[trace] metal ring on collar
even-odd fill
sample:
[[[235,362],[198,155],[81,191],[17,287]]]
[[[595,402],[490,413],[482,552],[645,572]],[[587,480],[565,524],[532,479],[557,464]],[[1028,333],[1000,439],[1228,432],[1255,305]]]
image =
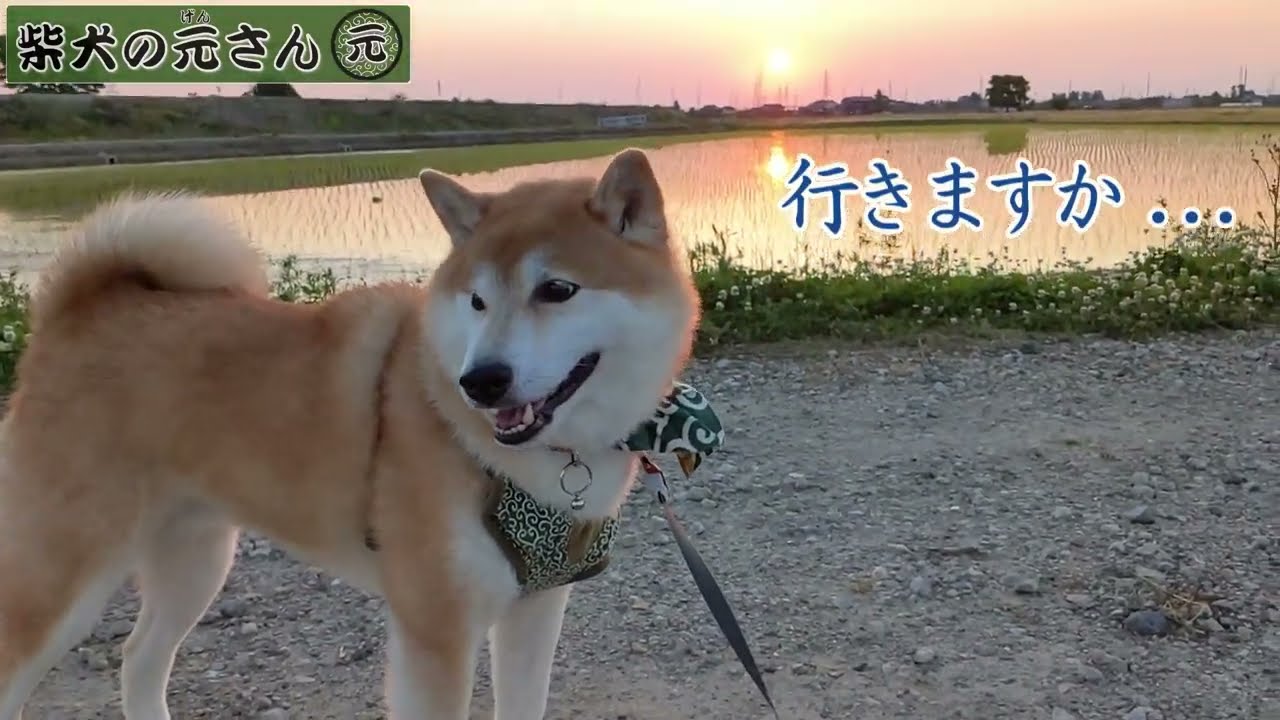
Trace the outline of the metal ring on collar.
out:
[[[559,480],[562,491],[574,497],[578,497],[589,488],[593,481],[593,475],[589,466],[582,462],[574,453],[569,461],[562,469],[559,476]],[[569,469],[575,467],[580,467],[586,472],[586,482],[582,487],[577,490],[570,490],[566,484],[566,479]]]

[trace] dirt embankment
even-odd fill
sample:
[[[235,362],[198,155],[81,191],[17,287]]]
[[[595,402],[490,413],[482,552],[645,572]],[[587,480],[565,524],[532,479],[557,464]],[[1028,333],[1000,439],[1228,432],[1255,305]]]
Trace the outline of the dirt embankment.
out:
[[[520,104],[477,101],[344,100],[258,97],[202,97],[184,98],[65,95],[0,95],[0,170],[120,163],[179,161],[232,157],[389,150],[502,143],[528,142],[691,131],[689,117],[669,108]],[[597,126],[601,117],[645,115],[644,127],[610,129]]]
[[[698,363],[689,378],[718,402],[728,431],[728,446],[678,491],[678,509],[727,592],[769,677],[782,717],[803,720],[1263,720],[1280,716],[1280,333],[1267,332],[1171,339],[1148,344],[1098,341],[941,351],[832,349],[801,354],[749,354]],[[180,650],[169,697],[176,718],[380,719],[385,627],[382,602],[292,561],[265,539],[248,537],[226,589]],[[552,686],[549,720],[748,720],[768,717],[704,607],[649,497],[639,493],[627,507],[618,553],[607,574],[581,584],[570,607]],[[117,719],[120,646],[138,610],[134,595],[123,591],[91,637],[63,659],[27,712],[46,720]],[[487,675],[482,668],[473,719],[489,718]]]

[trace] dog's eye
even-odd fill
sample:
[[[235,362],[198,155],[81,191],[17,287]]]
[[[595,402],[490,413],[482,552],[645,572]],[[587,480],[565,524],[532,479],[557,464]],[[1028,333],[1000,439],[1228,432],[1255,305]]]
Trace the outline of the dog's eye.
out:
[[[473,292],[470,300],[472,308],[477,311],[481,311],[485,310],[486,306],[483,300],[478,295]]]
[[[534,299],[539,302],[554,303],[563,303],[575,295],[579,289],[578,285],[569,281],[552,279],[542,283],[534,290]]]

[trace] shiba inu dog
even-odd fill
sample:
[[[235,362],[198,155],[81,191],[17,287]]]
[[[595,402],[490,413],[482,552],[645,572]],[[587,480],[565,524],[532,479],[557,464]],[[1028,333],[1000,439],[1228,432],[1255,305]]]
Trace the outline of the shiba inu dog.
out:
[[[473,192],[449,176],[425,169],[419,179],[453,246],[424,287],[393,283],[347,290],[322,303],[303,305],[272,300],[260,258],[238,231],[197,199],[179,194],[124,196],[95,210],[48,266],[32,294],[30,339],[0,433],[0,720],[17,720],[29,695],[52,666],[91,629],[113,592],[132,574],[142,597],[141,613],[123,648],[122,703],[127,720],[167,720],[166,688],[178,646],[224,584],[241,526],[262,532],[300,558],[385,598],[389,612],[387,707],[394,720],[464,720],[468,715],[478,649],[490,641],[497,720],[533,720],[544,716],[551,668],[571,583],[600,569],[581,567],[590,549],[603,558],[600,528],[615,515],[635,476],[635,459],[615,444],[651,413],[687,360],[700,308],[685,263],[671,242],[660,186],[644,153],[631,149],[617,154],[599,179],[536,181],[491,194]],[[567,518],[562,545],[547,550],[564,565],[544,589],[529,590],[535,568],[521,566],[492,511],[498,495],[517,497],[531,516]],[[564,478],[569,453],[591,473]]]

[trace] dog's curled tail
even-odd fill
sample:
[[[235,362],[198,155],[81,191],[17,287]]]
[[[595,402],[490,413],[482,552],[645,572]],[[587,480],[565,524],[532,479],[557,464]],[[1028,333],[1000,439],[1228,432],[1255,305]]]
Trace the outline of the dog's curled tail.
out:
[[[264,296],[268,290],[268,280],[261,256],[230,220],[216,213],[207,203],[187,193],[125,194],[105,203],[86,216],[69,241],[59,248],[39,279],[31,300],[30,317],[33,331],[109,289],[126,283],[153,290],[182,291],[233,290]]]

